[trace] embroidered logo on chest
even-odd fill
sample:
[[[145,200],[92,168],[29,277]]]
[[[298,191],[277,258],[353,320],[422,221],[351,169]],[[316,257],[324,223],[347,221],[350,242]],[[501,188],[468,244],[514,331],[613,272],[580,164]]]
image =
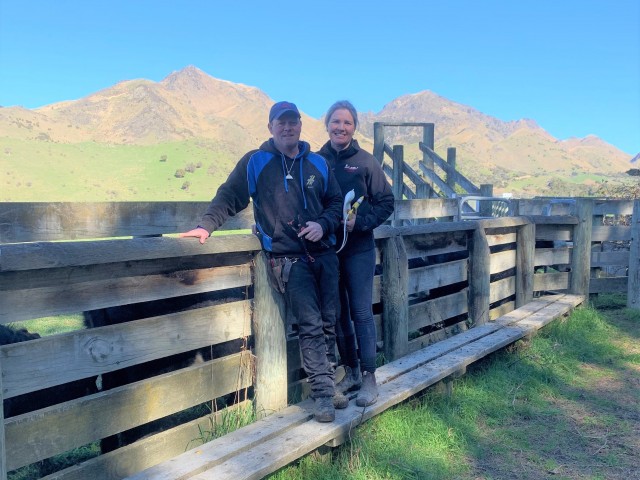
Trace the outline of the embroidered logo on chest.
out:
[[[355,173],[358,169],[360,167],[349,165],[350,164],[345,164],[344,169],[347,172],[351,173]]]
[[[306,184],[307,188],[311,188],[314,185],[315,181],[315,175],[310,175],[307,179]]]

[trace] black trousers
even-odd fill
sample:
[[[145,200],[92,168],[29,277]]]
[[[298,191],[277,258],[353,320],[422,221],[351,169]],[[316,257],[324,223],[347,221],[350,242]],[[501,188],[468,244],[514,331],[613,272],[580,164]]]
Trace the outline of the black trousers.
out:
[[[316,256],[313,262],[306,259],[298,259],[292,266],[285,292],[288,307],[298,324],[299,339],[304,369],[311,387],[311,396],[314,398],[334,395],[334,376],[335,348],[335,327],[339,303],[338,282],[338,260],[335,252]]]
[[[357,368],[359,359],[361,370],[373,373],[376,369],[376,345],[377,337],[372,305],[373,282],[375,270],[375,248],[367,251],[339,256],[340,270],[340,313],[336,329],[338,349],[342,363],[352,368]]]

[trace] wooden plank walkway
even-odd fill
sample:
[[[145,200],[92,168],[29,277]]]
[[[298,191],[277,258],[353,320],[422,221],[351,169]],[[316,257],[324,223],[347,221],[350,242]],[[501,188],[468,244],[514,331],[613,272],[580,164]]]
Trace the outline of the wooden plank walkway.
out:
[[[567,294],[542,297],[489,323],[472,329],[427,347],[381,367],[376,372],[380,395],[376,404],[365,408],[357,407],[353,400],[347,409],[336,411],[336,421],[323,424],[313,421],[313,402],[309,400],[292,406],[218,439],[188,451],[172,459],[131,476],[128,480],[243,480],[260,479],[324,445],[335,446],[349,439],[351,432],[361,423],[451,375],[465,372],[467,366],[489,354],[535,332],[555,319],[568,313],[584,301],[584,296]]]

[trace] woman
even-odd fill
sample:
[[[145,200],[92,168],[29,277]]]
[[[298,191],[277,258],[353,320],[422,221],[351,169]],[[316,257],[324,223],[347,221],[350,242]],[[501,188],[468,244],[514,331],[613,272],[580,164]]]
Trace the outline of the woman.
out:
[[[325,117],[325,125],[330,138],[318,153],[325,157],[334,171],[343,195],[354,189],[354,202],[362,196],[363,200],[353,215],[343,220],[346,226],[346,243],[339,253],[340,271],[341,313],[337,327],[337,343],[341,360],[345,367],[345,377],[336,386],[335,405],[345,406],[348,401],[344,396],[344,392],[360,388],[355,403],[359,406],[368,406],[376,402],[378,394],[375,377],[376,361],[376,331],[372,308],[372,294],[375,265],[375,250],[373,230],[387,219],[394,210],[394,197],[380,165],[372,155],[360,148],[353,136],[358,124],[357,112],[349,101],[338,101],[330,107]],[[338,247],[343,243],[342,229],[338,235]]]

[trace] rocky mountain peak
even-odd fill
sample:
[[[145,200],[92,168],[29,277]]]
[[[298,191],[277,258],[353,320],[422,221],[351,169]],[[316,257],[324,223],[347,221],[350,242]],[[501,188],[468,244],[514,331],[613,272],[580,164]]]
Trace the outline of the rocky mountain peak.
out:
[[[181,70],[173,72],[160,82],[160,85],[170,90],[194,91],[202,91],[207,89],[207,86],[213,78],[194,66],[190,65]]]

